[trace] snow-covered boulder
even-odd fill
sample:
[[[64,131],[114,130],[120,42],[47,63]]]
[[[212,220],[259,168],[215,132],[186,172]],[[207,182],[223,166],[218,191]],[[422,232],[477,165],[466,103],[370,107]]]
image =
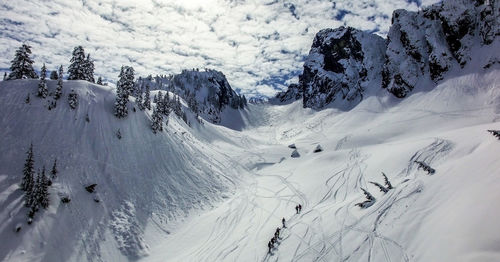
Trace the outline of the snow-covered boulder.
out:
[[[322,152],[323,151],[323,147],[322,149],[321,145],[318,144],[314,150],[313,152],[315,153]]]
[[[287,148],[296,149],[296,145],[294,143],[287,146],[289,147]]]
[[[296,148],[292,153],[291,156],[292,158],[296,158],[300,157],[300,155],[298,151],[297,150]]]
[[[17,223],[14,228],[14,231],[17,232],[21,231],[22,227],[22,223]]]

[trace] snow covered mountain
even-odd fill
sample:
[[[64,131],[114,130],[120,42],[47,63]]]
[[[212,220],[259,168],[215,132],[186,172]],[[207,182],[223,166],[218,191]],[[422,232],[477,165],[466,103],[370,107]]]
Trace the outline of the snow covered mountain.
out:
[[[486,49],[482,52],[491,53],[486,57],[477,57],[474,66],[479,70],[486,66],[493,61],[500,61],[496,51],[499,47],[498,42],[494,43],[496,38],[500,35],[499,4],[495,1],[479,1],[461,0],[459,1],[444,1],[417,12],[410,12],[403,10],[394,11],[392,19],[393,23],[387,36],[388,44],[383,74],[384,78],[383,87],[387,89],[397,97],[405,97],[423,81],[436,82],[442,79],[444,74],[454,69],[463,68],[470,63],[478,50]]]
[[[278,98],[282,101],[295,98],[300,94],[303,99],[304,107],[321,108],[335,101],[340,108],[342,101],[347,106],[359,103],[368,88],[372,86],[380,86],[382,66],[384,61],[385,43],[381,37],[360,31],[350,27],[342,27],[335,29],[325,29],[316,34],[309,54],[304,63],[304,70],[299,79],[299,85],[293,85],[284,93],[278,94]]]
[[[412,94],[402,101],[389,94],[367,97],[351,110],[345,111],[329,108],[318,112],[302,107],[301,101],[285,105],[250,104],[244,115],[244,128],[240,132],[210,123],[194,124],[191,128],[172,114],[164,131],[153,135],[150,126],[150,111],[131,111],[126,118],[118,119],[113,116],[112,106],[115,95],[110,88],[79,81],[65,81],[62,99],[50,110],[51,101],[34,96],[38,80],[17,80],[0,82],[0,141],[2,153],[0,160],[0,239],[5,240],[0,250],[0,261],[355,261],[499,261],[500,253],[490,245],[499,242],[498,210],[491,206],[499,197],[499,140],[486,130],[500,130],[500,69],[492,68],[482,73],[471,73],[445,79],[433,90]],[[56,157],[60,172],[50,188],[49,208],[38,211],[32,224],[28,226],[22,191],[19,187],[25,155],[30,142],[34,145],[35,167],[50,166]],[[268,254],[266,245],[283,218],[287,221],[277,242]],[[78,106],[73,111],[65,100],[71,88],[78,94]],[[385,193],[370,182],[383,184],[383,171],[394,188]],[[374,197],[370,207],[361,208],[355,204],[365,201],[362,188]],[[97,184],[95,193],[86,192],[85,186]],[[48,81],[50,93],[55,89],[55,81]],[[299,215],[294,209],[298,203],[304,207]],[[422,162],[435,172],[420,169]],[[70,197],[70,203],[62,203],[62,197]],[[31,96],[30,103],[24,103],[28,92]],[[323,151],[314,154],[319,144]]]
[[[114,107],[117,95],[113,88],[79,80],[64,80],[60,99],[56,100],[57,80],[46,80],[45,98],[37,96],[41,81],[36,79],[7,80],[0,83],[0,261],[142,261],[488,261],[500,261],[500,229],[496,204],[500,198],[500,139],[500,74],[498,28],[498,4],[494,1],[460,1],[444,1],[415,13],[398,10],[394,12],[394,23],[387,39],[348,27],[322,30],[316,37],[299,82],[278,95],[279,104],[258,100],[249,104],[233,90],[221,72],[191,70],[178,75],[140,78],[123,105],[128,113],[121,118],[115,117]],[[31,222],[22,184],[25,160],[32,143],[35,170],[50,169],[57,159],[58,176],[50,176],[48,208],[39,207]],[[157,118],[160,100],[149,109],[138,108],[146,87],[150,87],[149,99],[167,94],[185,114],[164,114]],[[152,119],[159,119],[163,129],[152,130]]]
[[[0,214],[1,220],[0,238],[4,244],[0,251],[0,261],[69,261],[73,260],[116,261],[137,258],[148,254],[148,245],[144,240],[144,227],[149,223],[157,223],[166,227],[173,221],[177,221],[188,214],[190,210],[210,207],[233,189],[238,180],[238,167],[224,155],[210,149],[211,145],[204,141],[217,139],[217,134],[206,134],[208,128],[201,129],[201,124],[193,120],[192,128],[172,114],[164,132],[155,135],[151,130],[151,110],[133,112],[130,107],[128,117],[118,120],[113,114],[114,90],[109,87],[96,85],[85,81],[65,81],[62,96],[53,107],[54,98],[43,99],[36,97],[38,80],[12,80],[0,82],[0,121],[1,129],[0,142],[2,153],[0,158],[1,204]],[[37,213],[31,226],[26,225],[26,213],[22,191],[17,187],[29,144],[33,143],[36,170],[45,166],[49,171],[55,158],[60,172],[50,190],[50,207]],[[72,89],[78,94],[78,105],[73,111],[68,104],[67,97]],[[57,81],[48,80],[49,93],[55,90]],[[92,184],[97,184],[95,193],[89,193],[84,188]],[[23,224],[21,232],[15,233],[13,229],[17,223]],[[72,201],[67,204],[60,202],[66,195]],[[24,102],[29,94],[29,103]],[[153,90],[151,96],[158,92]]]
[[[178,95],[186,101],[190,109],[196,114],[213,123],[221,123],[223,114],[226,109],[231,109],[235,110],[242,109],[246,106],[247,102],[246,98],[237,94],[231,87],[223,73],[219,71],[208,69],[204,71],[194,70],[183,70],[180,74],[167,76],[162,76],[139,78],[136,84],[136,89],[141,90],[145,89],[148,84],[152,90],[165,90]]]
[[[277,98],[282,102],[303,98],[304,107],[320,109],[329,104],[338,108],[351,108],[356,105],[365,97],[379,93],[381,88],[385,88],[397,97],[404,98],[415,89],[426,90],[436,85],[447,73],[464,69],[479,71],[499,62],[500,58],[497,51],[500,47],[498,38],[500,25],[500,9],[497,1],[478,1],[464,0],[456,1],[446,0],[416,12],[401,10],[393,11],[392,25],[385,41],[376,35],[350,28],[324,29],[317,34],[304,64],[304,72],[300,75],[298,84],[293,84],[284,92],[278,94]]]

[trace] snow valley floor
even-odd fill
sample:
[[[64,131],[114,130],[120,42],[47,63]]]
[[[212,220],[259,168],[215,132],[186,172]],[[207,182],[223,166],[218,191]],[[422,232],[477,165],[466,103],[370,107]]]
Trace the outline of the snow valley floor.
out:
[[[150,246],[150,254],[140,261],[500,261],[500,225],[496,222],[500,212],[495,207],[500,197],[500,141],[489,133],[488,129],[500,129],[500,75],[497,70],[486,74],[473,74],[449,79],[430,92],[415,94],[401,102],[389,97],[370,97],[348,113],[326,108],[319,112],[303,109],[300,102],[287,105],[251,105],[252,117],[247,118],[247,127],[240,133],[218,127],[227,141],[213,140],[213,149],[224,154],[245,171],[240,174],[242,180],[234,194],[223,201],[216,208],[199,212],[190,216],[167,234],[160,224],[150,223],[145,231],[145,237]],[[267,245],[283,217],[287,222],[270,254]],[[370,208],[362,209],[354,204],[366,201],[361,187],[373,195],[375,202]],[[386,193],[370,182],[384,184],[383,171],[394,188]],[[292,157],[291,144],[295,144],[300,157]],[[426,163],[434,172],[425,171],[417,162]],[[298,215],[294,207],[302,204],[302,210]],[[316,146],[321,145],[323,151],[314,153]]]

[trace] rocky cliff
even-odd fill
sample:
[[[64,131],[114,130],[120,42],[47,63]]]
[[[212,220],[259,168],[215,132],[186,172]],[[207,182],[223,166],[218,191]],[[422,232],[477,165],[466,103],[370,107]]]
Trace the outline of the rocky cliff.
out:
[[[277,98],[282,102],[296,100],[302,98],[304,107],[320,109],[329,104],[342,109],[347,109],[359,103],[364,97],[374,94],[381,88],[385,88],[396,97],[403,98],[410,94],[421,83],[436,83],[444,78],[445,74],[455,68],[460,70],[470,63],[475,50],[487,48],[494,51],[499,45],[497,39],[500,34],[500,10],[498,1],[447,0],[415,12],[400,10],[394,11],[391,26],[386,39],[373,34],[348,27],[321,30],[315,37],[309,54],[305,60],[303,73],[299,77],[299,83],[291,85],[286,91],[277,94]],[[479,67],[487,68],[500,62],[498,51],[480,58]]]

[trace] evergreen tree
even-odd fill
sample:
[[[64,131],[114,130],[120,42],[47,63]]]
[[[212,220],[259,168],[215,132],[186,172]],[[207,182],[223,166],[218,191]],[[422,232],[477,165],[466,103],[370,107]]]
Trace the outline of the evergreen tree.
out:
[[[180,99],[178,95],[176,95],[173,102],[173,107],[174,112],[177,116],[177,117],[181,118],[183,113],[181,104]]]
[[[146,88],[144,98],[144,108],[148,108],[146,109],[151,110],[150,92],[150,90],[149,85],[146,85]]]
[[[162,114],[164,113],[164,112],[163,95],[161,91],[158,92],[156,107],[158,112]]]
[[[54,97],[57,101],[62,95],[63,79],[63,69],[62,65],[59,67],[57,87],[55,93],[54,92]]]
[[[157,107],[154,107],[153,110],[152,118],[152,122],[151,126],[153,131],[153,133],[155,133],[163,131],[163,119],[162,114],[158,111]]]
[[[134,86],[134,71],[133,67],[126,66],[122,66],[117,85],[121,87],[122,94],[128,99],[128,96],[132,94]]]
[[[99,76],[97,80],[97,84],[99,85],[103,85],[102,78]]]
[[[87,62],[85,55],[84,50],[82,46],[78,46],[73,49],[72,57],[70,61],[71,63],[68,69],[68,80],[87,80],[87,79],[86,75],[88,71],[86,70]]]
[[[142,92],[138,92],[140,93],[138,94],[136,99],[136,103],[139,109],[140,110],[144,110],[144,107],[142,99]]]
[[[49,181],[45,173],[45,166],[43,166],[42,172],[41,174],[40,181],[38,185],[39,189],[37,190],[39,191],[38,196],[38,202],[40,205],[42,207],[46,209],[48,207],[49,203],[49,196],[48,187]]]
[[[122,87],[121,85],[117,85],[117,94],[114,107],[114,112],[115,116],[119,118],[126,117],[128,114],[128,110],[127,106],[128,98],[125,98],[125,96],[123,93]]]
[[[52,80],[58,80],[58,74],[56,70],[52,70],[54,71],[51,71],[50,78]]]
[[[162,107],[163,105],[162,112],[162,113],[166,115],[167,116],[169,116],[170,112],[170,103],[169,94],[167,91],[166,93],[163,100]]]
[[[57,177],[58,170],[57,169],[57,159],[58,158],[54,159],[54,163],[51,171],[51,177],[52,179],[56,179]]]
[[[156,93],[153,98],[153,103],[155,103],[155,105],[158,101]]]
[[[78,94],[72,89],[70,93],[68,95],[68,102],[71,109],[75,109],[78,105]]]
[[[44,63],[41,69],[41,76],[40,81],[38,85],[38,93],[37,95],[42,98],[46,98],[48,94],[48,90],[46,82],[46,67]]]
[[[128,111],[127,107],[128,97],[133,90],[134,84],[134,68],[127,66],[121,66],[121,70],[117,84],[117,95],[115,103],[115,116],[119,118],[124,117],[128,115]]]
[[[23,170],[23,177],[21,182],[21,186],[22,190],[27,191],[33,184],[34,169],[33,148],[33,144],[30,144],[30,147],[27,152],[27,156]]]
[[[10,68],[11,72],[9,75],[8,80],[18,79],[22,79],[29,78],[34,79],[38,77],[34,70],[32,65],[34,62],[29,56],[31,53],[31,46],[24,44],[17,50],[16,49],[15,58],[11,62],[11,66]]]
[[[90,58],[90,54],[87,54],[87,57],[84,63],[85,63],[84,70],[85,68],[85,80],[89,81],[90,82],[95,83],[94,74],[94,63],[92,59]]]
[[[35,181],[31,195],[30,205],[30,209],[29,213],[33,215],[29,217],[33,219],[34,214],[38,211],[40,204],[42,189],[41,184],[42,186],[42,174],[39,169],[38,169],[36,181]]]

